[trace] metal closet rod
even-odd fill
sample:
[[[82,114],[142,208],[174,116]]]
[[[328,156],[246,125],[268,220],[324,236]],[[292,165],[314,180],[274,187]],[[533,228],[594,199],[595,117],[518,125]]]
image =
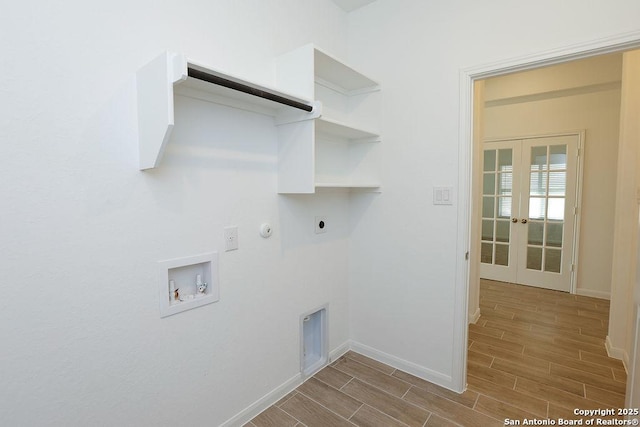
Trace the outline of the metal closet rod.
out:
[[[240,83],[236,82],[214,75],[192,68],[188,67],[188,76],[204,81],[222,86],[245,93],[262,98],[286,105],[309,112],[313,110],[312,106],[272,93],[265,91]]]

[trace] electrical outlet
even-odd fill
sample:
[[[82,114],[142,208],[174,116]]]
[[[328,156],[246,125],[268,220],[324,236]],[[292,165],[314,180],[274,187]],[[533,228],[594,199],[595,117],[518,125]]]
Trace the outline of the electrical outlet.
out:
[[[238,243],[238,227],[236,226],[225,227],[224,231],[225,247],[225,251],[237,250],[239,246]]]
[[[328,227],[327,224],[327,217],[325,216],[316,216],[315,219],[315,233],[318,234],[326,233]]]

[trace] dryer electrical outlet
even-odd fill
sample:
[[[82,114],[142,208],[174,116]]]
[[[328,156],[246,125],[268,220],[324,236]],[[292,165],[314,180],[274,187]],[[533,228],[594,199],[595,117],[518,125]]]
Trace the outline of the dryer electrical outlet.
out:
[[[326,233],[328,227],[327,226],[327,217],[325,216],[316,216],[315,219],[315,233],[318,234]]]

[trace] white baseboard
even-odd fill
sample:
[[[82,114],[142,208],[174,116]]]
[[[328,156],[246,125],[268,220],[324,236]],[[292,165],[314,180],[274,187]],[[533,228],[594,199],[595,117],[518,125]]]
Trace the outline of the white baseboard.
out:
[[[251,405],[222,424],[221,427],[229,427],[242,426],[268,408],[277,402],[299,386],[304,382],[302,374],[299,373],[252,404]],[[329,364],[350,350],[350,341],[347,341],[329,353]]]
[[[473,324],[475,324],[478,320],[480,317],[481,311],[480,313],[480,308],[478,307],[473,314],[469,315],[468,323]]]
[[[351,341],[351,350],[398,369],[421,378],[425,380],[452,390],[454,389],[451,376],[445,375],[440,373],[423,367],[412,362],[407,361],[375,349],[360,343]]]
[[[346,353],[351,350],[428,381],[446,388],[453,389],[452,378],[448,376],[413,363],[388,354],[365,345],[352,341],[346,341],[329,353],[329,363],[331,363]],[[221,427],[234,427],[243,425],[277,402],[304,382],[301,372],[293,377],[249,406],[245,409],[222,424]]]
[[[605,342],[605,347],[607,351],[608,356],[622,361],[626,372],[628,372],[629,358],[628,354],[624,349],[615,347],[612,344],[609,336],[607,335]]]
[[[341,345],[329,353],[329,359],[328,364],[332,363],[339,358],[349,351],[351,348],[351,342],[352,341],[348,340]]]
[[[300,385],[303,383],[301,373],[299,373],[255,402],[245,409],[222,424],[221,427],[234,427],[243,425],[277,402]]]
[[[590,297],[603,299],[610,300],[611,296],[610,292],[604,291],[598,291],[586,289],[576,289],[576,294],[579,295]]]

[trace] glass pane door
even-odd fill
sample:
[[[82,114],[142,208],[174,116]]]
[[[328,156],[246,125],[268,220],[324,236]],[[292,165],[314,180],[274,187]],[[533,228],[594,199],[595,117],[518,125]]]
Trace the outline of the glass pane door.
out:
[[[517,265],[517,238],[514,234],[514,224],[511,220],[517,216],[519,209],[519,199],[520,175],[518,171],[521,153],[520,144],[513,141],[500,141],[496,142],[485,143],[483,153],[481,224],[480,263],[480,273],[482,277],[503,281],[515,281]]]
[[[576,215],[577,177],[577,160],[578,134],[552,137],[524,139],[522,146],[522,187],[520,200],[522,212],[519,223],[518,264],[517,278],[518,283],[565,291],[571,291],[572,263]]]
[[[580,135],[569,135],[485,142],[483,146],[480,263],[480,276],[484,278],[558,290],[569,291],[571,287],[573,246],[576,220],[575,213],[577,189],[577,149]]]
[[[509,252],[511,216],[511,209],[513,205],[513,149],[499,149],[497,150],[485,150],[484,155],[484,166],[482,192],[482,231],[481,262],[486,264],[509,265]]]
[[[565,223],[565,209],[567,189],[567,145],[542,145],[530,147],[530,161],[528,207],[528,233],[526,257],[526,269],[556,273],[561,273],[562,265],[563,231]]]

